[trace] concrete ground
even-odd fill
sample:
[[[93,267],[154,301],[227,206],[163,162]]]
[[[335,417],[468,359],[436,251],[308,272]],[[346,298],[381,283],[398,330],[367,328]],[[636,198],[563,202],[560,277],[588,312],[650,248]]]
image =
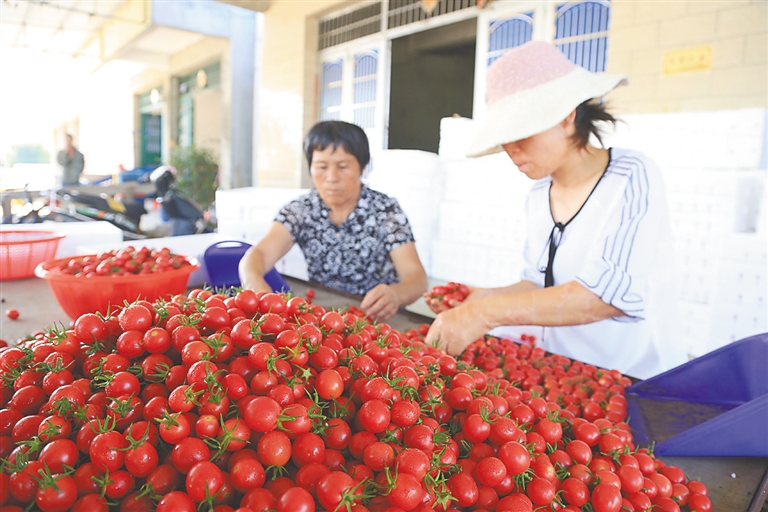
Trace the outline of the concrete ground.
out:
[[[3,313],[0,317],[0,338],[10,343],[21,338],[25,337],[35,331],[56,326],[62,326],[69,327],[70,319],[61,308],[50,290],[45,280],[35,277],[25,279],[6,281],[0,281],[0,305]],[[20,315],[17,320],[10,320],[5,313],[10,308],[18,310]]]

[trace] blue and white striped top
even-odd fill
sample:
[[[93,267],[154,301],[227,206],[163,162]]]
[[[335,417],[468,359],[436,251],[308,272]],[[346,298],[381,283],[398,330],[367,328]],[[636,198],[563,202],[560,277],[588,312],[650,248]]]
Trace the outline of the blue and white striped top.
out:
[[[674,283],[673,243],[665,188],[657,165],[640,152],[614,148],[605,173],[582,208],[563,231],[553,264],[554,285],[577,281],[609,304],[623,311],[627,315],[585,325],[544,328],[543,347],[547,350],[602,367],[614,368],[633,376],[646,378],[684,362],[681,340],[674,337],[676,294]],[[521,278],[543,287],[549,252],[549,238],[555,224],[550,211],[549,193],[551,177],[536,181],[527,198],[527,237],[525,249],[525,266]]]

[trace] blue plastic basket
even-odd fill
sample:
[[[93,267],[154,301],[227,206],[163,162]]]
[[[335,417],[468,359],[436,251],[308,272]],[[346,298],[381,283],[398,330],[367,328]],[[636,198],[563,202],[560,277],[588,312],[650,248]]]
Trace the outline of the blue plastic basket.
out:
[[[248,243],[240,241],[222,241],[209,246],[204,253],[203,257],[208,277],[207,283],[213,287],[237,287],[241,284],[238,272],[238,264],[247,250],[252,246]],[[281,274],[274,267],[263,277],[274,292],[290,292],[290,287]]]
[[[741,456],[768,457],[768,333],[740,340],[652,378],[627,388],[628,412],[637,444],[645,444],[656,441],[655,454],[671,456]]]

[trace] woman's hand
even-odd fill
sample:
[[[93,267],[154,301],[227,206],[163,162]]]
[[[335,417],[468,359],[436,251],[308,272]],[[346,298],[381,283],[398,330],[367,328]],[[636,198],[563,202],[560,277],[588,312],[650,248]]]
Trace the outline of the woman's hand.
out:
[[[393,287],[385,284],[380,284],[368,291],[363,299],[360,307],[366,314],[369,317],[382,321],[388,320],[396,314],[400,306],[400,300],[396,292]]]
[[[475,302],[462,304],[454,308],[441,312],[432,324],[425,338],[425,343],[433,345],[445,350],[452,355],[457,355],[463,352],[466,347],[493,328],[484,320],[482,304]]]
[[[491,289],[475,287],[468,287],[470,291],[469,295],[462,301],[452,300],[447,304],[440,300],[431,296],[429,291],[423,294],[425,301],[431,310],[437,314],[439,314],[463,304],[485,297],[491,294]]]
[[[270,293],[273,291],[269,284],[260,276],[256,274],[245,275],[241,275],[241,288],[251,290],[255,292],[263,292]]]

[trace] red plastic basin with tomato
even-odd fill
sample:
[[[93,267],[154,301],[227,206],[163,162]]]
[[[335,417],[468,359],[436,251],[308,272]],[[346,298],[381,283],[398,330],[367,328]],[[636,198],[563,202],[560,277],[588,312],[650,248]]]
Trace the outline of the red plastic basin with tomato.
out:
[[[190,275],[200,266],[196,259],[189,258],[190,265],[164,271],[142,274],[103,276],[77,276],[60,273],[55,270],[74,258],[53,259],[42,263],[35,269],[35,275],[47,281],[60,306],[70,318],[75,319],[86,313],[97,313],[106,314],[110,308],[114,311],[115,307],[122,307],[126,301],[131,302],[142,299],[150,301],[185,292]],[[81,259],[87,256],[79,256],[74,259]]]

